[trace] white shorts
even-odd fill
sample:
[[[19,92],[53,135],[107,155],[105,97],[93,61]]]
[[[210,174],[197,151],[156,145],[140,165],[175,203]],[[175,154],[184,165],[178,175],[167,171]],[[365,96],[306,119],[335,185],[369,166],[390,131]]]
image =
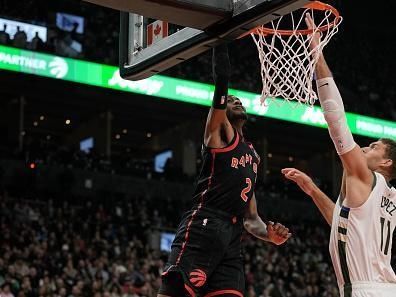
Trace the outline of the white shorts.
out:
[[[396,297],[396,283],[388,283],[366,282],[354,282],[352,285],[352,292],[351,297]],[[340,296],[343,297],[349,297],[344,295],[344,290],[340,288]]]

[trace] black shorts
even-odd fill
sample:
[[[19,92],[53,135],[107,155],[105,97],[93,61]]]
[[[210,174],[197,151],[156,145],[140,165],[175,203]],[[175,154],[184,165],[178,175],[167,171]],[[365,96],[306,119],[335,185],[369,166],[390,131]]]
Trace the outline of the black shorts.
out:
[[[245,281],[241,248],[241,238],[243,227],[243,223],[241,218],[232,217],[219,211],[206,208],[187,212],[183,217],[177,231],[170,255],[162,277],[162,285],[158,293],[174,297],[193,296],[214,296],[229,295],[243,297],[245,289]]]

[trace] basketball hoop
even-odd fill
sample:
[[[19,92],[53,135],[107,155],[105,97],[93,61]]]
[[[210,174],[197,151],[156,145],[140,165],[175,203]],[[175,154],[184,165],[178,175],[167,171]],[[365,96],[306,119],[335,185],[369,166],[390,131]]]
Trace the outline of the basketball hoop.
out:
[[[314,72],[319,56],[323,49],[334,35],[338,32],[338,27],[342,20],[342,18],[334,7],[318,1],[313,1],[304,7],[270,22],[268,25],[258,27],[240,37],[244,37],[250,33],[257,47],[261,66],[261,72],[263,87],[261,98],[263,104],[267,98],[272,99],[276,97],[281,97],[288,101],[295,100],[301,103],[312,105],[316,102],[317,96],[312,86],[312,82],[314,78]],[[316,28],[312,29],[307,29],[304,19],[307,12],[309,13],[316,24]],[[313,36],[318,32],[321,36],[321,40],[317,46],[311,50],[310,46]],[[283,27],[291,28],[293,29],[283,29]]]

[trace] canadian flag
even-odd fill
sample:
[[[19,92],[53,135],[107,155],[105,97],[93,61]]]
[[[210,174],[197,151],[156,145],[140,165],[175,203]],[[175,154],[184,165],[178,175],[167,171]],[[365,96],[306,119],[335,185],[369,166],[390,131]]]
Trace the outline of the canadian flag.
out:
[[[159,20],[157,20],[147,26],[147,46],[149,46],[168,36],[168,22]]]

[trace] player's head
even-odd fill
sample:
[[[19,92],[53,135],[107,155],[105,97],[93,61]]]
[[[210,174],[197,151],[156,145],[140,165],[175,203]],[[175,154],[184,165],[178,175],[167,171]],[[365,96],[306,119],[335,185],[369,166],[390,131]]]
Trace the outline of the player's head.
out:
[[[227,107],[226,112],[228,120],[232,123],[236,123],[237,121],[241,121],[245,122],[248,118],[246,111],[246,110],[243,106],[241,100],[235,96],[231,95],[227,95]]]
[[[363,148],[363,151],[366,158],[369,169],[374,171],[378,171],[387,175],[391,179],[396,178],[396,141],[386,138],[382,138],[377,141],[372,143],[367,147]]]

